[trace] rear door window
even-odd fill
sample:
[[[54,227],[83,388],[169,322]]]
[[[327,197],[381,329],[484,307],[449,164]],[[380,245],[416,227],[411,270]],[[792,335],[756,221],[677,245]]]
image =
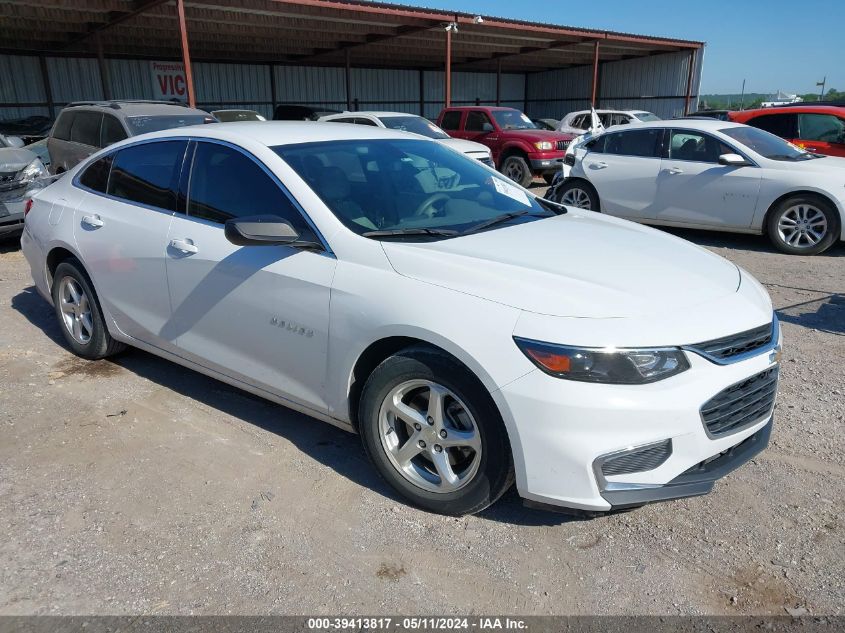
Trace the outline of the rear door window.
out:
[[[487,114],[481,111],[470,111],[467,115],[465,126],[465,131],[477,131],[479,132],[484,131],[484,125],[488,124],[492,126],[490,119]]]
[[[459,130],[460,126],[462,111],[449,111],[444,114],[440,127],[445,130]]]
[[[95,161],[82,172],[79,179],[80,184],[98,193],[106,193],[107,189],[108,181],[114,155],[110,154]]]
[[[101,113],[90,111],[80,111],[75,114],[73,123],[70,132],[70,141],[90,146],[96,147],[100,147],[100,127],[103,116]]]
[[[717,163],[721,154],[736,153],[733,149],[709,135],[693,131],[679,130],[672,130],[669,151],[670,159],[701,162]]]
[[[183,159],[188,141],[162,141],[130,146],[120,150],[116,153],[107,190],[109,194],[127,201],[172,212],[176,207],[177,187]]]
[[[790,139],[798,138],[797,114],[792,114],[772,114],[756,116],[747,121],[748,125],[767,131],[782,138]]]
[[[646,130],[634,130],[606,135],[605,153],[618,155],[655,158],[660,156],[662,129],[648,129]]]

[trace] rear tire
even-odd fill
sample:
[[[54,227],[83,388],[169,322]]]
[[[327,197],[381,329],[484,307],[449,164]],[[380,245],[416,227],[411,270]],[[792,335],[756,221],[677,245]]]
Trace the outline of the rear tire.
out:
[[[562,183],[555,189],[553,201],[563,205],[600,212],[600,201],[597,193],[593,187],[585,181],[581,180],[569,180]]]
[[[366,452],[381,476],[397,492],[415,506],[431,512],[455,516],[479,512],[497,501],[514,482],[511,451],[503,421],[487,390],[464,366],[443,352],[422,347],[415,347],[398,352],[381,363],[368,378],[363,388],[359,408],[359,429]]]
[[[533,180],[533,175],[530,167],[526,159],[519,155],[511,155],[503,161],[500,171],[511,180],[524,187],[529,187]]]
[[[113,339],[107,330],[101,308],[92,284],[81,263],[74,257],[60,263],[53,274],[52,295],[56,315],[63,335],[74,354],[89,360],[98,360],[116,354],[125,348],[124,344]]]
[[[827,250],[837,239],[840,231],[838,214],[825,199],[809,195],[797,195],[788,198],[776,205],[768,216],[766,224],[766,231],[770,240],[779,251],[789,254],[802,255],[815,255]]]

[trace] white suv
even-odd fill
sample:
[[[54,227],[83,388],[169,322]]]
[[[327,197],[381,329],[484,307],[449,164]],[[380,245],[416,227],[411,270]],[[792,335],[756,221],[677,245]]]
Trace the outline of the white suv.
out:
[[[603,127],[607,128],[617,125],[625,125],[637,122],[659,121],[660,117],[647,111],[595,110]],[[575,135],[583,135],[591,126],[591,110],[584,111],[571,112],[561,120],[558,131]]]
[[[778,378],[779,330],[768,294],[750,275],[720,257],[662,232],[589,211],[564,208],[536,197],[490,169],[433,141],[371,126],[314,123],[242,122],[169,130],[123,141],[96,154],[35,196],[21,242],[37,289],[52,305],[66,344],[81,357],[98,360],[130,344],[360,435],[376,470],[405,498],[424,509],[449,514],[476,512],[496,501],[515,481],[520,495],[535,502],[600,511],[709,492],[716,480],[763,450],[769,439]]]

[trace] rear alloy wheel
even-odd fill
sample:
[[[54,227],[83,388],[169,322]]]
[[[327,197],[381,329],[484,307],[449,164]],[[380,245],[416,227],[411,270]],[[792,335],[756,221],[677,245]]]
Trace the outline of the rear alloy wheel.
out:
[[[126,347],[123,343],[114,340],[107,330],[99,303],[91,283],[80,262],[75,259],[67,259],[58,265],[53,275],[52,297],[56,314],[64,337],[72,351],[78,356],[91,360],[97,360],[117,353]]]
[[[576,180],[577,181],[566,182],[560,185],[557,189],[555,202],[568,206],[574,207],[587,210],[599,211],[600,209],[598,197],[592,187]]]
[[[517,155],[510,156],[504,160],[500,171],[511,180],[524,187],[528,187],[533,182],[533,175],[529,165],[525,158]]]
[[[464,366],[440,351],[424,348],[412,348],[400,352],[382,362],[369,377],[362,391],[358,417],[359,428],[366,451],[381,475],[394,489],[416,506],[437,513],[459,515],[478,512],[495,502],[513,482],[513,470],[510,449],[503,422],[487,391]]]
[[[836,216],[828,203],[818,198],[806,196],[795,196],[784,201],[769,215],[767,226],[767,232],[774,245],[781,251],[789,254],[812,255],[820,253],[830,247],[836,239]]]

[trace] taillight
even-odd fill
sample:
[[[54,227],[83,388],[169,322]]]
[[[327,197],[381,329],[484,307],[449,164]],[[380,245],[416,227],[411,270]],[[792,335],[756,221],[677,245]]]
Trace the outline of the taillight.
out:
[[[24,209],[24,217],[26,217],[32,208],[32,207],[34,203],[34,199],[31,198],[26,201]]]

